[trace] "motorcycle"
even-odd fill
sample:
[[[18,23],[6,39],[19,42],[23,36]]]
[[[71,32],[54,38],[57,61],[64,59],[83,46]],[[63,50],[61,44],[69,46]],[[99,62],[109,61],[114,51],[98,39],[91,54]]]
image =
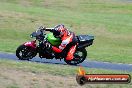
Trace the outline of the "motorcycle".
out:
[[[76,36],[77,47],[75,52],[74,54],[74,58],[71,60],[70,61],[65,59],[67,55],[68,51],[70,47],[66,47],[63,51],[63,52],[58,54],[58,53],[53,52],[51,49],[47,48],[47,45],[45,44],[49,43],[53,46],[54,46],[58,47],[61,43],[61,39],[54,37],[53,33],[49,32],[51,33],[46,33],[45,29],[52,29],[54,28],[49,28],[39,27],[39,28],[29,36],[32,38],[36,38],[32,41],[28,42],[26,42],[18,47],[16,51],[16,55],[19,59],[20,60],[29,60],[36,56],[38,54],[40,58],[51,59],[55,58],[58,59],[64,59],[64,61],[68,64],[72,65],[76,65],[83,62],[86,59],[87,55],[86,47],[87,47],[93,44],[94,36],[88,35],[80,35]]]

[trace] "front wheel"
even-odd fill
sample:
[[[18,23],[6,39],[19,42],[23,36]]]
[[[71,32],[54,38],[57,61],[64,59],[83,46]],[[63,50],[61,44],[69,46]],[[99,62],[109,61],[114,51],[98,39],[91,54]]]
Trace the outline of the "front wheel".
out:
[[[37,52],[36,51],[31,49],[31,48],[24,45],[20,45],[17,49],[16,51],[16,55],[19,59],[20,60],[27,60],[31,59],[37,55]]]
[[[76,65],[83,62],[86,58],[87,56],[87,52],[85,48],[77,50],[74,54],[74,56],[73,60],[69,61],[65,59],[64,59],[66,63],[72,65]]]

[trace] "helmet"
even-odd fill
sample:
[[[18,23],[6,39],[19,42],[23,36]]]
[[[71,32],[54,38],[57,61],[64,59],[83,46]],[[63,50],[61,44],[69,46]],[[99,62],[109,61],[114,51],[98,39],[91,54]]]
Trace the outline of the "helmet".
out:
[[[53,35],[57,38],[58,38],[62,37],[65,31],[65,28],[63,24],[62,24],[55,26],[53,31]]]

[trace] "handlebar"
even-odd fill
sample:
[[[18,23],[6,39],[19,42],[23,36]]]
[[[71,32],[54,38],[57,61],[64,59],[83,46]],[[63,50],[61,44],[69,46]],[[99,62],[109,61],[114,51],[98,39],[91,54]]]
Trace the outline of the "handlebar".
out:
[[[49,31],[55,29],[53,28],[48,28],[41,26],[37,29],[37,30],[30,35],[31,38],[39,36],[44,34],[46,32],[44,31]]]
[[[41,26],[38,28],[38,30],[45,31],[53,30],[55,28],[48,28]]]

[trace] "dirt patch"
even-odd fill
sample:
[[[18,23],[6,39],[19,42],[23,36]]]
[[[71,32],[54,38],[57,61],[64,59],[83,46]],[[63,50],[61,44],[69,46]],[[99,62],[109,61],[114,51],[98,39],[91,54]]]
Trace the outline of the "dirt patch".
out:
[[[83,86],[83,87],[77,84],[75,78],[76,77],[72,77],[68,76],[68,77],[57,76],[45,73],[37,73],[27,72],[20,70],[5,68],[1,68],[0,71],[0,88],[11,88],[11,87],[15,88],[13,87],[18,88],[86,88],[86,86]]]

